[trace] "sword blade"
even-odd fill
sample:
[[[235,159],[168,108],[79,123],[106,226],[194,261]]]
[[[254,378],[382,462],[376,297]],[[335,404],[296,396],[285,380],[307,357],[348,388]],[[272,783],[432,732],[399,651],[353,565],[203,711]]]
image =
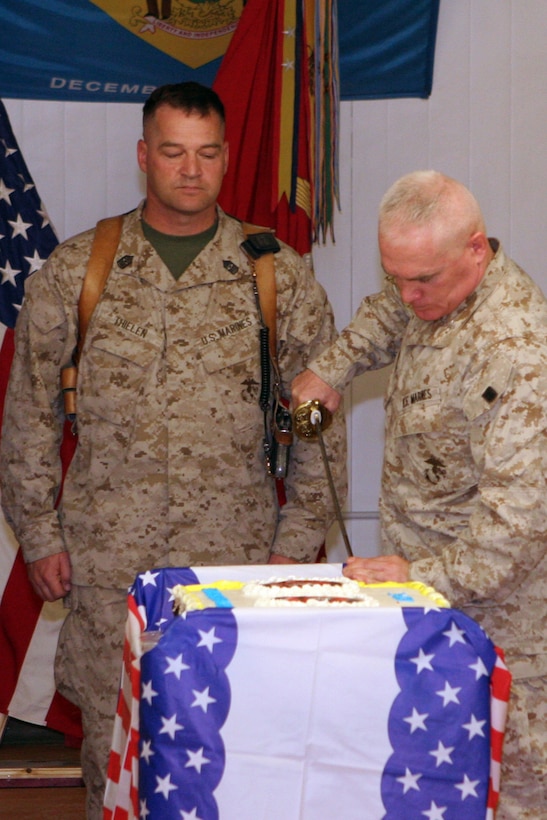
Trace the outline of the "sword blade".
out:
[[[322,434],[320,412],[316,410],[316,414],[312,413],[310,419],[315,428],[327,477],[332,498],[335,508],[336,517],[341,531],[348,556],[353,556],[353,553],[343,518],[342,512],[334,483],[326,449]]]

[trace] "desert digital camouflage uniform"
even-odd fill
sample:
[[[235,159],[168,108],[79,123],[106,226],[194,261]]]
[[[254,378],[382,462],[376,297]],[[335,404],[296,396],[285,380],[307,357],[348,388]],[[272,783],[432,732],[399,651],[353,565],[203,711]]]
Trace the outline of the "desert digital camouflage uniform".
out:
[[[60,644],[57,671],[60,687],[83,708],[88,740],[100,714],[102,723],[100,762],[87,781],[98,779],[97,794],[104,784],[104,761],[109,747],[119,672],[111,667],[119,652],[125,618],[125,591],[137,573],[154,567],[266,563],[271,551],[305,562],[314,561],[335,513],[318,444],[294,440],[286,489],[287,503],[279,510],[274,480],[266,474],[263,449],[264,418],[258,404],[261,377],[258,335],[260,325],[249,260],[239,246],[245,237],[239,222],[220,212],[217,234],[176,281],[141,231],[141,207],[124,217],[123,232],[103,295],[90,321],[79,369],[77,397],[79,438],[58,511],[53,508],[60,484],[59,447],[63,422],[59,369],[69,362],[76,341],[77,303],[93,237],[91,230],[59,245],[40,272],[31,277],[16,330],[16,351],[11,373],[2,438],[2,504],[28,562],[68,549],[75,588]],[[332,312],[325,294],[299,255],[284,245],[275,258],[278,321],[277,330],[280,369],[286,386],[336,335]],[[325,435],[339,492],[345,494],[345,428],[342,413]],[[96,667],[105,664],[107,675]]]
[[[436,321],[423,321],[403,306],[395,285],[388,281],[383,292],[363,300],[352,323],[341,333],[338,341],[312,364],[311,370],[341,392],[354,375],[395,361],[386,393],[385,451],[380,504],[383,554],[399,554],[411,562],[411,578],[430,584],[479,623],[504,651],[515,681],[506,738],[501,802],[496,820],[545,818],[547,738],[546,708],[547,682],[547,300],[528,276],[491,240],[496,253],[477,289],[453,313]]]

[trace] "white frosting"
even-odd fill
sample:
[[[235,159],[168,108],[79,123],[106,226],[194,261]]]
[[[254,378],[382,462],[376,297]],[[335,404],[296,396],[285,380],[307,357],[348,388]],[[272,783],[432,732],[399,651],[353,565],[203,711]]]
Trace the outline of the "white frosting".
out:
[[[244,584],[242,592],[245,597],[254,599],[254,606],[266,607],[291,606],[378,606],[379,602],[367,594],[357,582],[343,576],[332,578],[314,578],[304,579],[290,576],[283,578],[272,578],[265,581],[255,581]]]
[[[411,606],[432,608],[447,607],[450,603],[433,589],[418,582],[373,584],[369,585],[343,577],[302,578],[292,577],[274,577],[267,580],[254,580],[249,582],[220,580],[211,584],[177,585],[173,588],[174,606],[175,613],[182,614],[189,611],[219,608],[286,607],[365,607],[398,608]]]

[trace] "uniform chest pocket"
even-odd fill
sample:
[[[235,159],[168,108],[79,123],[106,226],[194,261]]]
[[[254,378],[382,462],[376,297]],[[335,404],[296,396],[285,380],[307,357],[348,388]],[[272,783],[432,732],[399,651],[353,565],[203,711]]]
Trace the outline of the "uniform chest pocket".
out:
[[[433,391],[432,397],[422,401],[419,394],[409,394],[415,398],[393,421],[392,450],[405,473],[421,488],[424,498],[449,497],[462,499],[472,495],[477,481],[467,423],[461,409],[455,404],[441,399],[440,392]]]
[[[440,432],[446,424],[445,414],[441,398],[439,387],[429,387],[414,391],[403,396],[400,402],[399,410],[393,409],[395,415],[393,427],[394,436],[402,436]]]
[[[259,330],[257,322],[251,316],[247,316],[242,319],[220,328],[216,328],[201,338],[198,355],[201,359],[207,373],[213,374],[228,368],[249,369],[259,365],[260,359],[260,353]],[[254,359],[254,363],[250,362]]]
[[[428,497],[469,493],[476,480],[470,471],[471,453],[462,414],[442,401],[439,389],[428,388],[429,395],[419,391],[407,395],[406,405],[392,421],[392,444],[386,445],[396,457],[403,470]]]
[[[209,393],[212,407],[222,396],[222,406],[226,419],[234,429],[241,433],[259,428],[263,423],[258,401],[261,384],[260,349],[258,322],[251,321],[248,326],[228,336],[216,337],[201,346],[200,355],[203,368],[203,393]]]
[[[147,383],[154,380],[154,372],[158,368],[163,344],[162,340],[154,327],[134,321],[129,317],[123,319],[113,313],[109,315],[101,315],[101,322],[90,329],[80,367],[80,383],[79,408],[119,425],[127,425],[134,419],[139,402],[144,396]]]

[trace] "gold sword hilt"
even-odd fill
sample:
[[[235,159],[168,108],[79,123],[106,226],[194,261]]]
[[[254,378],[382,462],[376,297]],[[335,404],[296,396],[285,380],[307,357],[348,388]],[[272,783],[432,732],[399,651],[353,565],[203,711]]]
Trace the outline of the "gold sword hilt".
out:
[[[300,404],[293,413],[294,430],[298,437],[304,440],[314,440],[318,438],[320,432],[326,431],[332,422],[332,413],[320,403],[318,399],[313,399]]]

